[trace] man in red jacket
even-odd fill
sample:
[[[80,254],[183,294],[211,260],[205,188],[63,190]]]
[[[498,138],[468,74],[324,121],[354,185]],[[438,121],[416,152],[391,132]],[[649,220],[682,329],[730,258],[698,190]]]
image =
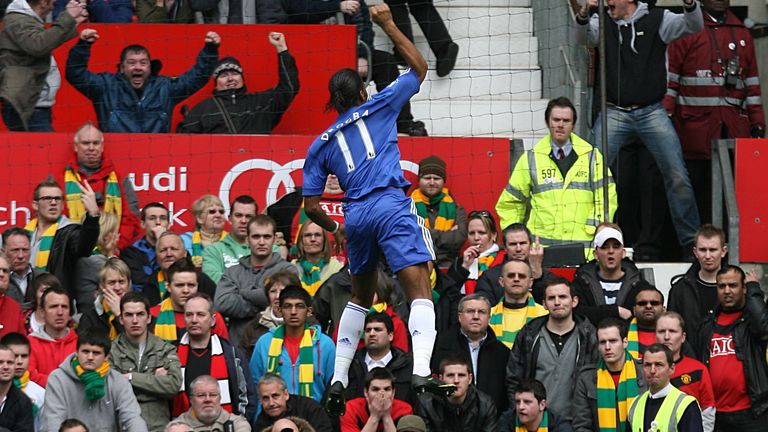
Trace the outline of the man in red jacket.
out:
[[[80,200],[80,190],[74,182],[81,182],[86,179],[96,194],[97,203],[103,211],[118,215],[120,223],[118,248],[122,249],[129,246],[143,235],[144,231],[138,218],[139,204],[132,183],[127,177],[121,178],[117,173],[112,160],[104,155],[104,135],[93,123],[87,122],[76,131],[74,138],[74,152],[73,157],[64,170],[59,183],[64,185],[67,213],[68,217],[78,223],[85,211]]]
[[[764,136],[765,118],[762,105],[754,43],[749,31],[735,15],[729,11],[730,0],[701,0],[704,19],[704,30],[669,44],[668,53],[669,75],[668,90],[663,102],[666,110],[671,115],[681,143],[684,157],[694,189],[699,210],[703,221],[708,221],[710,213],[710,178],[711,140],[722,138],[759,138]]]
[[[47,383],[48,375],[57,368],[68,355],[75,352],[77,348],[77,334],[70,327],[70,295],[61,288],[47,288],[40,300],[40,305],[44,310],[44,326],[40,331],[32,333],[29,338],[31,351],[29,367],[30,379],[44,387]]]

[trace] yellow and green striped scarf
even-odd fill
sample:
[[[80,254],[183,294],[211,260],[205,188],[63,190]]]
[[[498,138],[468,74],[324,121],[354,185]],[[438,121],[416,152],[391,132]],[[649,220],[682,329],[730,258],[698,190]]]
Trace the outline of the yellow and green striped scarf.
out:
[[[629,324],[628,333],[628,342],[627,351],[634,359],[639,359],[639,335],[638,331],[637,318],[633,318]]]
[[[177,333],[175,313],[172,303],[172,299],[170,297],[160,302],[160,308],[153,333],[160,338],[171,343],[175,343],[177,339]]]
[[[542,419],[536,431],[537,432],[548,432],[548,411],[545,409],[543,412]],[[521,423],[518,416],[516,414],[515,419],[515,432],[529,432],[527,428]]]
[[[29,379],[30,374],[29,370],[26,370],[22,376],[17,378],[13,378],[13,382],[14,386],[23,391],[25,391],[25,389],[30,379],[30,377]]]
[[[520,328],[514,329],[513,324],[504,319],[504,298],[498,304],[491,309],[490,314],[489,326],[494,332],[497,338],[510,349],[513,345]],[[529,293],[526,308],[526,323],[536,318],[547,314],[548,312],[535,302],[531,294]]]
[[[377,303],[373,305],[369,308],[368,314],[371,314],[385,312],[388,306],[388,302],[380,302],[382,303]]]
[[[637,372],[635,363],[629,352],[626,352],[624,365],[620,376],[617,390],[612,377],[603,359],[599,360],[596,373],[597,377],[597,399],[599,432],[622,432],[626,430],[627,417],[629,408],[633,401],[638,395],[639,391],[637,379]],[[617,425],[617,413],[620,424]]]
[[[315,264],[306,259],[303,258],[297,261],[302,270],[300,277],[302,287],[313,297],[321,285],[321,276],[322,270],[326,263],[322,258]]]
[[[40,237],[40,245],[35,259],[34,268],[43,272],[47,271],[47,266],[50,255],[50,253],[53,242],[61,216],[53,225],[52,223]],[[34,218],[25,226],[25,230],[29,233],[30,238],[34,238],[38,224],[38,218]]]
[[[65,196],[68,213],[69,218],[75,221],[81,221],[86,212],[86,209],[81,200],[81,190],[79,184],[81,181],[81,177],[78,172],[67,166],[64,174],[65,188]],[[111,171],[107,179],[104,197],[104,205],[103,210],[108,213],[112,213],[118,216],[118,225],[119,225],[122,213],[122,203],[119,180],[115,172]]]
[[[78,360],[78,358],[75,354],[72,359],[72,365],[76,374],[83,384],[85,389],[85,394],[86,400],[92,401],[104,397],[106,393],[105,388],[105,377],[109,371],[110,367],[109,361],[105,360],[101,366],[95,370],[91,371],[87,371],[83,369]]]
[[[114,315],[105,299],[104,300],[102,296],[101,304],[104,312],[108,316],[109,330],[109,334],[108,334],[110,341],[114,341],[118,337],[118,333],[114,323],[116,316]]]
[[[199,227],[193,232],[192,239],[192,256],[191,258],[193,263],[197,268],[202,267],[202,262],[203,258],[202,255],[204,248],[202,241],[202,237]],[[228,233],[226,230],[222,230],[218,242],[224,239]]]
[[[299,351],[299,395],[311,398],[313,397],[314,373],[314,368],[312,346],[312,331],[311,327],[305,324],[304,333],[300,342]],[[280,374],[279,365],[283,347],[285,335],[285,325],[279,325],[275,330],[268,351],[268,359],[267,372]]]
[[[477,275],[478,279],[489,267],[491,267],[499,251],[497,251],[484,256],[480,256],[477,258],[478,264],[478,270]]]
[[[158,292],[159,292],[160,299],[166,299],[169,294],[166,283],[164,273],[162,270],[158,270],[157,277]]]
[[[422,193],[418,187],[411,195],[416,207],[417,214],[424,219],[424,225],[428,228],[432,228],[438,231],[450,231],[455,224],[456,214],[456,205],[447,187],[442,189],[441,193],[433,197],[428,197]],[[435,220],[435,226],[432,227],[428,215],[428,207],[436,204],[439,203],[438,214]]]

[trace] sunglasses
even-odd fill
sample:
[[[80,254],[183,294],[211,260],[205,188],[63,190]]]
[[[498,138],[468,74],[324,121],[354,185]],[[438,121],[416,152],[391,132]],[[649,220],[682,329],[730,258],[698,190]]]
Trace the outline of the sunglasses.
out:
[[[659,306],[663,303],[660,301],[638,301],[636,304],[639,306],[644,307],[649,305],[654,306]]]
[[[219,214],[225,214],[225,210],[223,209],[209,209],[208,212],[208,214],[213,215],[218,213]]]
[[[493,219],[493,217],[491,213],[487,210],[476,210],[478,211],[473,211],[469,213],[469,219],[478,218],[486,218]]]

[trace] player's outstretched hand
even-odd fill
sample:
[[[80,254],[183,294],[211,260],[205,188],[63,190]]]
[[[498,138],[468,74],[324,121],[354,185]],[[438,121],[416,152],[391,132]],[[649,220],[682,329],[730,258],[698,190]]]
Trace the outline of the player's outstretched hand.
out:
[[[388,5],[384,3],[372,6],[371,6],[369,10],[371,18],[375,23],[381,27],[383,27],[385,24],[393,21],[392,15],[390,9]]]
[[[80,39],[89,43],[93,43],[101,37],[99,35],[96,29],[85,29],[80,32]]]
[[[279,32],[270,32],[268,36],[269,41],[276,49],[278,53],[288,50],[284,34]]]
[[[221,42],[221,38],[216,32],[210,31],[206,33],[205,39],[205,43],[208,44],[219,45]]]

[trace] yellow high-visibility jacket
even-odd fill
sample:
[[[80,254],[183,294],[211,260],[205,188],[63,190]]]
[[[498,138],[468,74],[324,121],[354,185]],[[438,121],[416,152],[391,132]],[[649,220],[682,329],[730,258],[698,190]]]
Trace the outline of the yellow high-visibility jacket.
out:
[[[576,242],[584,243],[585,248],[590,248],[596,226],[603,220],[603,178],[602,171],[603,157],[597,148],[571,132],[570,139],[577,157],[564,179],[555,161],[550,156],[552,150],[549,134],[541,140],[530,150],[525,152],[517,161],[507,184],[496,203],[496,211],[500,218],[501,227],[504,228],[513,223],[525,223],[534,236],[538,236],[544,246]],[[617,198],[614,180],[609,170],[608,184],[609,198],[609,214],[612,221],[617,205]],[[531,206],[530,213],[526,221],[527,204]]]

